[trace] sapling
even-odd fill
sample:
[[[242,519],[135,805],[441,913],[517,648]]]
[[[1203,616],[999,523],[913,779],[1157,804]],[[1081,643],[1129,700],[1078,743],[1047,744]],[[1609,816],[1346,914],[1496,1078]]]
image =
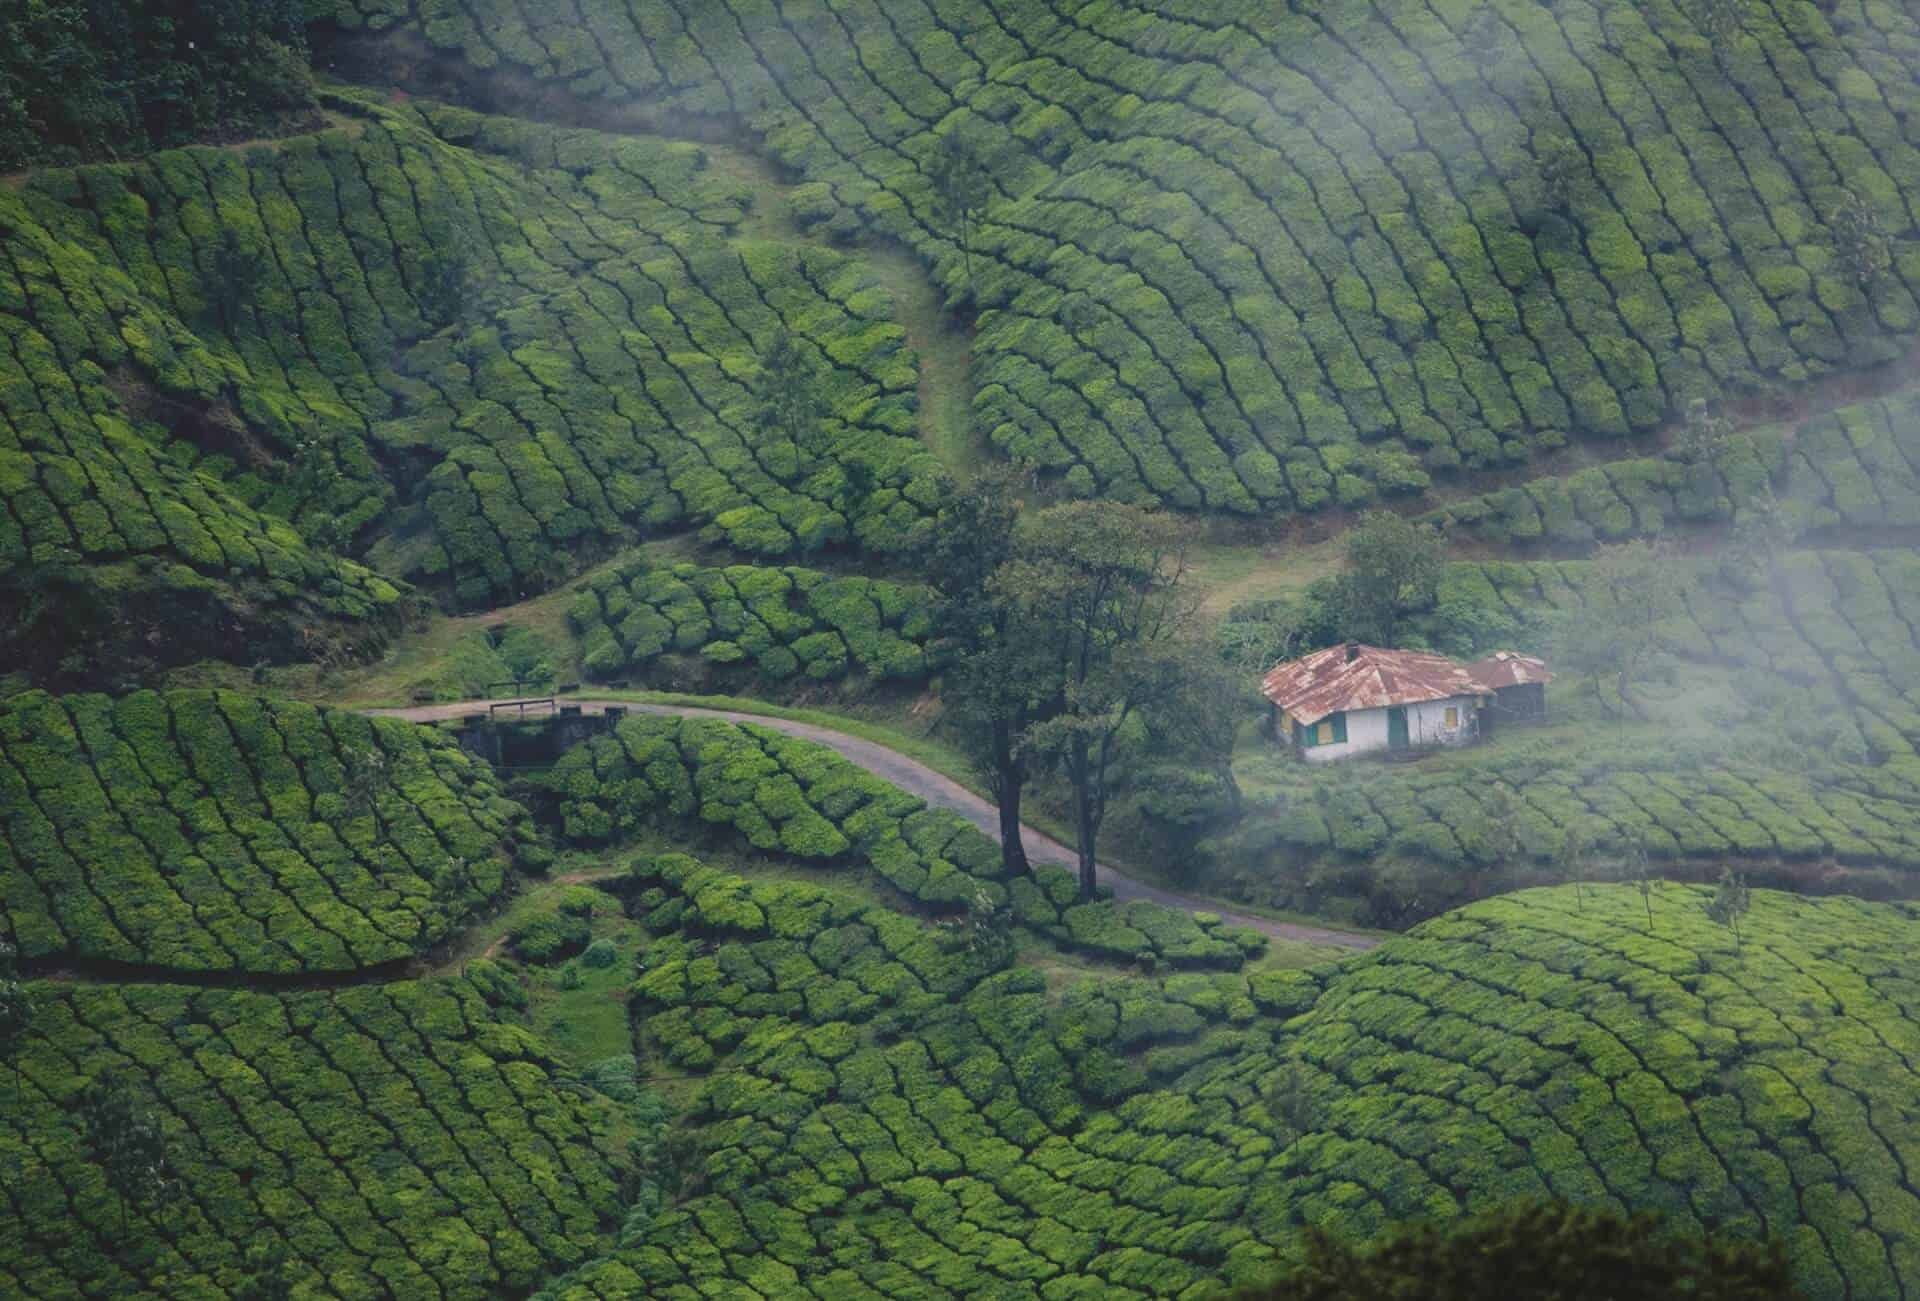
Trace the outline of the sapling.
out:
[[[1716,893],[1707,906],[1708,916],[1717,923],[1728,927],[1733,933],[1736,943],[1736,953],[1743,951],[1742,922],[1750,906],[1750,892],[1741,874],[1735,873],[1729,867],[1723,867]]]

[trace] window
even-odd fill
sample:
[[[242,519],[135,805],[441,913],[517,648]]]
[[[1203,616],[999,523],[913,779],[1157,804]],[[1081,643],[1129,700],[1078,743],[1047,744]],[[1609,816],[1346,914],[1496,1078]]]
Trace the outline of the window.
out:
[[[1447,706],[1444,715],[1444,725],[1448,730],[1456,729],[1459,725],[1459,711],[1457,706]]]
[[[1294,721],[1293,734],[1296,744],[1303,748],[1310,748],[1323,745],[1345,743],[1348,738],[1344,714],[1334,714],[1316,724],[1309,725]]]

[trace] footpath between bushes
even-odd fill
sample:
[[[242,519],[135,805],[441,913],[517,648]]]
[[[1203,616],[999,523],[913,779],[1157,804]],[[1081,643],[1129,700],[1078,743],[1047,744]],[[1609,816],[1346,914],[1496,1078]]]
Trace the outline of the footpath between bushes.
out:
[[[752,724],[822,744],[858,766],[932,804],[959,813],[991,837],[998,837],[998,813],[991,804],[933,769],[879,743],[809,723],[742,712],[701,707],[583,699],[569,699],[586,713],[602,713],[610,704],[638,713],[712,718],[728,722]],[[1177,910],[1215,913],[1231,925],[1245,927],[1277,939],[1358,950],[1372,949],[1381,941],[1376,935],[1276,920],[1231,910],[1205,898],[1180,894],[1141,882],[1101,863],[1096,877],[1120,901],[1142,900]],[[369,709],[363,712],[417,722],[438,722],[484,712],[501,701],[480,700],[400,708]],[[1024,825],[1021,834],[1030,861],[1057,864],[1076,871],[1077,853],[1058,841]]]

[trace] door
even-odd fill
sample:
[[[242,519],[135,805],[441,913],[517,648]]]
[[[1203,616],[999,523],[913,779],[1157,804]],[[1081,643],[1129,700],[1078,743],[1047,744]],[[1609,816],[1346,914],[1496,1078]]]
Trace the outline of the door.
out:
[[[1387,717],[1389,749],[1402,750],[1408,748],[1409,740],[1406,713],[1405,708],[1396,706],[1388,709]]]

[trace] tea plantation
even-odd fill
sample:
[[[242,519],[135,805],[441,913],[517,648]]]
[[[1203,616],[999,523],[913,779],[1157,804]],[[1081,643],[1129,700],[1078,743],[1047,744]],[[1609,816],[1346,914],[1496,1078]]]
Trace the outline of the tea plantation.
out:
[[[1218,1278],[1257,1278],[1295,1224],[1364,1228],[1395,1217],[1443,1214],[1528,1194],[1665,1209],[1684,1222],[1783,1236],[1810,1297],[1899,1295],[1920,1262],[1920,1202],[1907,1179],[1916,1026],[1900,958],[1917,923],[1905,908],[1757,893],[1740,940],[1705,916],[1705,891],[1661,887],[1646,905],[1631,887],[1530,892],[1451,914],[1364,957],[1308,974],[1204,974],[1080,983],[1057,995],[1028,967],[985,976],[894,915],[805,885],[744,882],[670,855],[634,865],[638,915],[657,935],[634,990],[638,1034],[647,1051],[708,1075],[687,1116],[698,1174],[646,1233],[548,1290],[556,1298],[647,1296],[1183,1295]],[[1300,1097],[1278,1109],[1269,1085],[1283,1067],[1302,1081]]]
[[[1078,902],[1077,883],[1065,869],[1040,865],[1029,875],[1007,877],[998,843],[955,812],[934,808],[815,743],[756,726],[690,718],[643,715],[622,720],[614,732],[568,752],[540,781],[556,802],[561,839],[581,845],[616,843],[649,826],[687,833],[704,825],[729,830],[760,854],[779,855],[821,866],[859,865],[906,899],[933,911],[953,913],[980,900],[1011,911],[1013,919],[1059,945],[1114,960],[1234,967],[1266,947],[1263,935],[1220,925],[1220,919],[1145,903]]]
[[[1764,426],[1733,438],[1715,463],[1686,461],[1673,456],[1619,460],[1449,503],[1432,514],[1431,521],[1454,535],[1491,543],[1581,548],[1599,542],[1672,535],[1689,525],[1725,523],[1740,515],[1734,502],[1749,503],[1763,484],[1773,491],[1794,531],[1804,533],[1913,527],[1920,517],[1920,398],[1906,395],[1847,405],[1790,426]]]
[[[0,1112],[8,1232],[0,1235],[0,1289],[12,1296],[220,1297],[236,1293],[249,1278],[249,1249],[277,1246],[287,1259],[279,1281],[300,1288],[294,1295],[484,1297],[523,1292],[547,1274],[603,1250],[620,1208],[616,1107],[607,1099],[557,1087],[560,1068],[546,1048],[512,1019],[514,976],[482,962],[466,976],[322,993],[267,994],[154,985],[35,985],[37,1011],[10,1054],[19,1074]],[[87,1152],[74,1119],[80,1093],[96,1077],[121,1080],[158,1116],[178,1190],[159,1204],[133,1208],[130,1229],[122,1229],[119,1195]]]
[[[649,665],[665,653],[695,653],[718,671],[737,664],[768,683],[791,679],[832,680],[856,671],[874,679],[924,677],[934,665],[930,650],[931,596],[923,587],[855,576],[834,576],[810,569],[739,566],[706,569],[685,563],[661,569],[635,561],[596,576],[569,608],[569,621],[580,640],[582,671],[597,679],[643,677]]]
[[[40,965],[104,962],[184,972],[352,972],[417,956],[456,931],[512,885],[515,846],[535,834],[490,768],[429,728],[233,693],[141,692],[118,698],[25,693],[0,701],[0,924],[23,958]]]
[[[975,419],[1004,453],[1040,465],[1077,491],[1223,511],[1315,510],[1423,490],[1434,472],[1502,466],[1574,438],[1610,440],[1653,427],[1692,397],[1754,392],[1895,358],[1920,321],[1916,306],[1914,15],[1885,5],[1751,3],[1716,27],[1706,7],[1607,0],[1441,7],[1399,0],[1312,6],[1077,3],[1043,0],[787,3],[591,0],[558,9],[511,0],[308,0],[323,47],[370,78],[405,77],[415,41],[443,53],[437,72],[479,94],[552,111],[514,78],[569,96],[584,116],[632,105],[681,121],[740,122],[805,182],[820,221],[908,241],[955,301],[977,315]],[[973,196],[956,201],[938,185],[951,139],[980,171]]]
[[[541,588],[636,530],[697,523],[748,552],[778,556],[838,541],[897,548],[938,491],[939,465],[914,439],[915,375],[884,293],[856,258],[810,244],[746,237],[741,229],[755,195],[694,145],[538,127],[451,110],[333,98],[335,128],[242,152],[189,148],[118,165],[38,172],[0,194],[0,236],[11,275],[0,279],[0,313],[13,363],[0,363],[1,465],[0,565],[141,563],[136,586],[186,573],[347,619],[366,619],[398,598],[393,584],[328,553],[334,547],[466,606]],[[825,412],[819,445],[801,449],[753,421],[759,358],[783,329],[817,368]]]

